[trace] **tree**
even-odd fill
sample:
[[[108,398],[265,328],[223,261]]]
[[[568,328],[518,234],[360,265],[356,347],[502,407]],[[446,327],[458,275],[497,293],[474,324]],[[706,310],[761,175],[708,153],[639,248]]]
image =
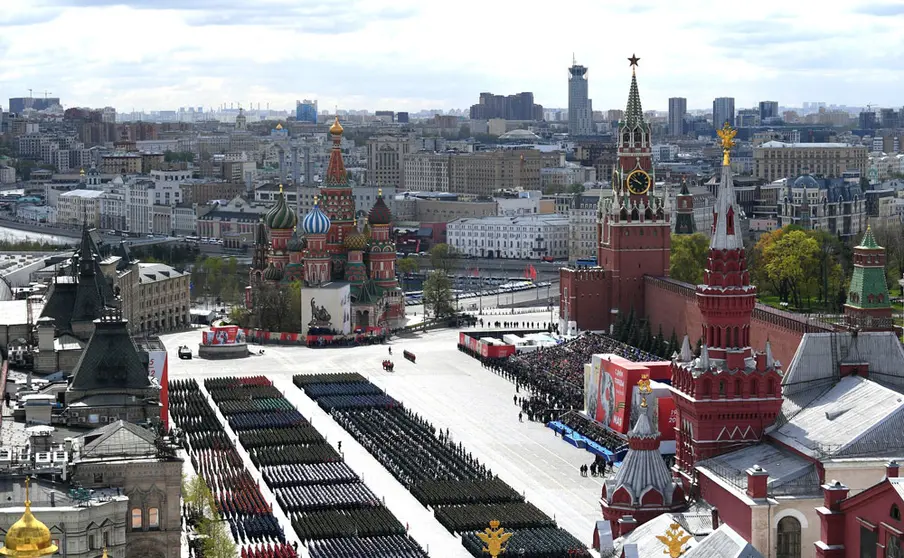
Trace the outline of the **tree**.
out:
[[[818,269],[820,258],[820,248],[818,242],[804,231],[798,230],[793,230],[782,235],[779,240],[770,244],[763,254],[763,263],[765,263],[765,273],[772,283],[783,285],[783,291],[790,297],[788,301],[798,308],[803,308],[803,296],[809,298],[816,287],[818,276],[814,271]]]
[[[205,558],[237,558],[238,554],[236,545],[231,538],[224,519],[215,516],[203,521],[200,530],[203,535],[206,535],[203,546]]]
[[[426,313],[428,310],[436,318],[440,318],[454,314],[452,287],[451,279],[446,273],[440,270],[433,270],[428,276],[423,285],[423,301]]]
[[[452,264],[452,260],[455,258],[454,249],[446,243],[440,243],[433,246],[430,250],[429,254],[432,268],[435,270],[442,271],[445,275],[449,272]]]
[[[691,235],[672,235],[671,240],[670,273],[671,278],[696,285],[703,282],[703,272],[706,266],[709,246],[709,241],[703,233],[696,233]]]

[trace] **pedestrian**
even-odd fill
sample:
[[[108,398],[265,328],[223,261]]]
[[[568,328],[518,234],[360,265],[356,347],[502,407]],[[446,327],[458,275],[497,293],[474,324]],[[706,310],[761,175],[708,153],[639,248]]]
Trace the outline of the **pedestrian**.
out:
[[[516,394],[514,397],[513,395],[513,401],[516,406],[517,406],[518,402],[518,398]]]
[[[523,413],[519,411],[518,416],[519,422],[523,422]]]
[[[342,442],[341,440],[337,442],[337,448],[340,453],[342,450]]]

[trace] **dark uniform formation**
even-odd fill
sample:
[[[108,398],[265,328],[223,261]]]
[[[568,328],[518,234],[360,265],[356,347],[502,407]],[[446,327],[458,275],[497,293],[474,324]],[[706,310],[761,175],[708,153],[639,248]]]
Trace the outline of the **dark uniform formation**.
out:
[[[406,529],[378,498],[345,463],[342,457],[322,436],[265,377],[247,378],[221,378],[205,380],[205,388],[226,418],[288,517],[298,536],[308,549],[312,558],[350,557],[420,558],[428,556],[415,541],[406,535]],[[321,392],[325,398],[350,397],[341,390],[326,389]],[[360,390],[354,397],[373,397],[382,394],[377,390]]]
[[[432,508],[438,521],[452,533],[461,535],[463,544],[474,556],[484,556],[482,545],[474,533],[485,528],[491,520],[499,520],[503,527],[516,533],[509,542],[507,554],[532,558],[557,558],[567,556],[590,556],[585,546],[565,530],[558,528],[553,520],[531,504],[479,462],[459,443],[453,442],[448,431],[439,431],[431,424],[385,394],[380,398],[372,392],[375,387],[359,374],[296,375],[293,382],[321,406],[411,492],[425,507]],[[329,406],[328,402],[340,400],[338,389],[348,392],[341,406]]]
[[[286,543],[284,533],[273,515],[271,506],[267,503],[217,417],[194,380],[174,380],[169,383],[170,413],[176,426],[185,433],[186,448],[195,471],[204,479],[211,491],[219,514],[227,520],[233,537],[238,544],[242,558],[296,558],[297,552]]]

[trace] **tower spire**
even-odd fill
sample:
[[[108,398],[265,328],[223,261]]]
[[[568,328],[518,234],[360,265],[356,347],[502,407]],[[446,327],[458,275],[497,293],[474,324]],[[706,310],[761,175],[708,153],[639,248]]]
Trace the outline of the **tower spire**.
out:
[[[724,127],[716,132],[721,139],[723,154],[723,164],[721,168],[721,178],[716,203],[714,207],[713,232],[709,248],[716,250],[737,250],[743,248],[743,243],[740,237],[740,232],[736,222],[737,217],[736,204],[736,197],[733,187],[733,179],[730,164],[730,151],[734,144],[733,139],[737,132],[726,123]]]
[[[627,128],[645,125],[639,92],[636,77],[636,68],[640,59],[635,54],[628,58],[631,65],[632,71],[632,78],[629,91],[629,95],[625,115],[625,124]]]

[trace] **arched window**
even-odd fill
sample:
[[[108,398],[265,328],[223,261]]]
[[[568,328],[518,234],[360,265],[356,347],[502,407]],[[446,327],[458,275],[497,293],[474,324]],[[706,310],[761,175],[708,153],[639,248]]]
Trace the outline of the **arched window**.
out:
[[[734,383],[734,395],[739,398],[742,394],[742,385],[740,379],[736,379]]]
[[[705,379],[703,382],[702,392],[703,390],[703,396],[709,398],[711,395],[711,382],[709,379]]]
[[[155,507],[148,508],[148,529],[159,529],[159,509]]]
[[[719,382],[719,396],[724,398],[725,394],[725,382],[721,380]]]
[[[137,529],[141,529],[143,524],[142,510],[139,508],[132,508],[131,513],[131,527],[133,530]]]
[[[890,513],[891,518],[897,520],[901,521],[901,513],[899,507],[895,504],[893,504],[891,508]]]
[[[758,382],[756,379],[752,379],[751,382],[750,392],[752,397],[758,397]]]
[[[768,381],[767,388],[767,396],[773,396],[774,394],[774,380],[770,378]]]
[[[777,528],[777,558],[801,558],[801,523],[795,518],[790,516],[786,516],[779,521]]]

